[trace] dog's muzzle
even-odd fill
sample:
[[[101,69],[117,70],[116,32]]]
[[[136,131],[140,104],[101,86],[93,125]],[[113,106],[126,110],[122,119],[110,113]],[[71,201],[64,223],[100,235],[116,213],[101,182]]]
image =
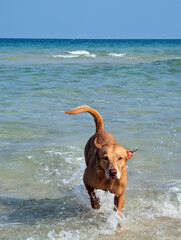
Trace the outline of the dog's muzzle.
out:
[[[111,169],[107,170],[106,175],[106,177],[109,181],[109,179],[119,179],[120,177],[120,175],[118,171],[116,170],[118,169],[113,168],[115,169]]]

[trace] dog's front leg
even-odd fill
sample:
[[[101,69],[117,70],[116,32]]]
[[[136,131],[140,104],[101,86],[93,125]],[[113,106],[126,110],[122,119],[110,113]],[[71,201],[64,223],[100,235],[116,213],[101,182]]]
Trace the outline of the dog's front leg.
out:
[[[115,204],[114,210],[119,212],[120,213],[121,213],[123,208],[125,196],[124,197],[124,192],[122,195],[118,196],[115,195],[114,200],[114,206]]]
[[[118,196],[115,195],[114,200],[114,206],[115,204],[114,210],[117,211],[118,217],[117,232],[118,233],[124,230],[121,225],[120,217],[121,219],[122,217],[122,211],[124,203],[124,197],[125,199],[124,194],[124,192],[122,195]]]
[[[90,197],[91,205],[93,209],[99,209],[100,208],[99,199],[100,198],[97,198],[93,187],[91,187],[85,183],[84,183]]]

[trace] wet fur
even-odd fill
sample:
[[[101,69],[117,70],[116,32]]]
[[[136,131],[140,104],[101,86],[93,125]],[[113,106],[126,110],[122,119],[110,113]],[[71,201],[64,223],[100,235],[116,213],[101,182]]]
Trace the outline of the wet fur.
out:
[[[109,191],[115,195],[114,202],[115,210],[122,212],[123,207],[124,203],[124,193],[126,188],[127,182],[127,173],[126,164],[127,160],[131,158],[134,151],[125,148],[116,141],[112,134],[104,130],[103,120],[100,114],[94,109],[88,106],[81,106],[69,111],[65,111],[65,113],[70,114],[76,114],[84,112],[89,112],[94,118],[96,126],[96,131],[94,135],[89,139],[85,147],[84,156],[85,154],[86,168],[84,174],[83,180],[87,190],[90,197],[91,205],[93,209],[99,209],[100,207],[99,199],[97,198],[94,189],[101,189],[105,191]]]

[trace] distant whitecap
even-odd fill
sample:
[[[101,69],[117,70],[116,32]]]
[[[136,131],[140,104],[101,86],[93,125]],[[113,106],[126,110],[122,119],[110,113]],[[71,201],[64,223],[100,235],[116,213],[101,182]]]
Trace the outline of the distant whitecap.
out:
[[[78,56],[74,55],[53,55],[50,57],[55,58],[76,58]]]
[[[83,50],[78,50],[76,51],[68,51],[68,53],[75,56],[76,57],[81,57],[82,56],[95,58],[97,56],[95,54],[91,54],[90,52]]]
[[[90,55],[90,52],[82,50],[77,50],[79,51],[68,51],[68,53],[75,55]]]
[[[123,57],[127,54],[125,53],[118,53],[120,54],[114,53],[110,53],[107,55],[114,57]]]
[[[96,56],[95,54],[91,54],[90,52],[82,50],[77,50],[79,51],[69,51],[65,52],[68,54],[53,55],[50,57],[57,58],[71,58],[86,57],[95,58]]]

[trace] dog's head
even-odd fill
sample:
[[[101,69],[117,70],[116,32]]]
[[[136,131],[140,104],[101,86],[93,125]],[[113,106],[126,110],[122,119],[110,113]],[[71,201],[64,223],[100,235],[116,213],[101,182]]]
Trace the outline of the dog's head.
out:
[[[97,142],[97,138],[96,137],[94,141],[95,147],[95,154],[97,154],[98,162],[98,166],[102,168],[104,170],[105,174],[107,180],[116,179],[120,179],[125,166],[128,159],[131,159],[133,152],[137,151],[139,149],[134,150],[130,150],[125,148],[119,144],[106,144],[102,145]]]

